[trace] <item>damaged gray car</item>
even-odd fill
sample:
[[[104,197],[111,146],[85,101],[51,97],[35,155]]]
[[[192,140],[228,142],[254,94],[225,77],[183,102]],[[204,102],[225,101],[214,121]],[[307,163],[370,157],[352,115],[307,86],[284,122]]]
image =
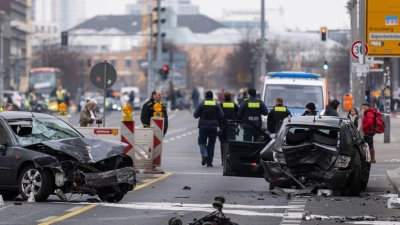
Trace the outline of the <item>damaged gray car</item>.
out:
[[[0,112],[0,194],[6,199],[12,199],[19,195],[26,200],[33,194],[36,201],[44,201],[52,194],[57,194],[62,200],[66,200],[65,193],[98,195],[101,200],[109,202],[120,202],[127,192],[133,190],[136,185],[136,174],[131,157],[123,153],[127,145],[120,142],[88,138],[84,137],[67,123],[53,116],[38,113],[24,112],[6,112]]]
[[[270,185],[268,189],[272,190],[276,187],[299,189],[311,189],[316,193],[318,189],[331,189],[335,195],[342,195],[359,196],[361,190],[365,190],[368,183],[371,164],[368,148],[355,127],[349,120],[326,116],[320,117],[305,116],[284,119],[273,139],[264,132],[251,124],[241,121],[228,121],[226,130],[228,138],[226,157],[224,164],[224,176],[264,177]]]

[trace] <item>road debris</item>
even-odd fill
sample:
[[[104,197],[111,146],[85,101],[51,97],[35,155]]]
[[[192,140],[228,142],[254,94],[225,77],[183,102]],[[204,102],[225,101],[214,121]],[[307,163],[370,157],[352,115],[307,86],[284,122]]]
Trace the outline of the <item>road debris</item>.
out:
[[[183,190],[191,190],[191,187],[187,186],[184,186]]]
[[[311,213],[306,211],[304,212],[303,212],[302,216],[302,220],[307,220],[305,221],[311,220]]]
[[[390,209],[400,208],[400,198],[394,197],[390,197],[392,198],[388,199],[387,203],[387,207]]]

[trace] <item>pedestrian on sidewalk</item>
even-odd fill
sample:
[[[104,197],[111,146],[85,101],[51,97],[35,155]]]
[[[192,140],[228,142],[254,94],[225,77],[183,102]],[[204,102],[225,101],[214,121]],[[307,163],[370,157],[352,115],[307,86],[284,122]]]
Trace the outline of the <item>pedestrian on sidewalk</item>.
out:
[[[376,163],[375,155],[375,151],[373,143],[373,137],[375,133],[374,127],[375,121],[375,117],[374,113],[375,109],[368,107],[371,105],[367,102],[364,102],[362,106],[364,113],[364,117],[362,123],[362,128],[364,135],[364,139],[368,145],[371,157],[371,163]]]
[[[222,111],[221,107],[213,98],[213,94],[211,91],[207,91],[205,95],[205,100],[199,103],[196,109],[193,114],[194,118],[200,118],[198,122],[199,134],[198,140],[198,144],[200,148],[201,158],[202,156],[201,166],[207,164],[207,167],[213,167],[213,161],[215,145],[216,141],[219,122],[223,119],[224,115]]]
[[[360,117],[359,116],[358,112],[356,108],[351,108],[348,113],[347,118],[351,120],[351,121],[356,127],[359,132],[361,131],[361,126],[362,122]]]

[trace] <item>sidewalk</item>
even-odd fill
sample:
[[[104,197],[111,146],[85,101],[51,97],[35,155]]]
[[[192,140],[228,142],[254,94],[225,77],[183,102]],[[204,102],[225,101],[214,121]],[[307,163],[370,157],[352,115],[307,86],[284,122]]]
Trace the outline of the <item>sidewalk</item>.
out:
[[[376,151],[376,157],[377,163],[382,162],[380,159],[379,155],[383,155],[386,153],[391,153],[395,152],[400,151],[399,145],[400,143],[400,118],[392,117],[390,119],[390,143],[384,143],[384,134],[376,135],[375,134],[374,140],[374,144]],[[393,184],[393,187],[396,192],[399,196],[400,198],[400,167],[394,170],[387,170],[386,173],[390,182]]]

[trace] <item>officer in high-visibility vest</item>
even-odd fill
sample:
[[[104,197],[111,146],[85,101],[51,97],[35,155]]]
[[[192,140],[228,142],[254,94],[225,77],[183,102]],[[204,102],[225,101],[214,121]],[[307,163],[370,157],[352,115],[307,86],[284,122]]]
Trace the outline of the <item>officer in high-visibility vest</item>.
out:
[[[155,112],[157,112],[154,108],[154,107],[158,102],[160,106],[161,104],[161,112],[158,112],[159,115],[164,118],[164,130],[163,132],[165,137],[168,127],[168,118],[167,111],[165,106],[161,101],[162,95],[160,90],[153,90],[151,98],[143,104],[141,114],[141,121],[144,127],[145,128],[149,128],[150,126],[151,117],[155,117]]]
[[[58,104],[63,103],[61,102],[65,102],[66,91],[61,85],[58,88],[57,92],[56,90],[56,97]]]
[[[193,114],[194,118],[199,118],[198,125],[199,131],[198,144],[200,148],[201,157],[202,157],[201,163],[203,166],[207,163],[207,167],[213,167],[212,161],[213,163],[214,152],[217,135],[218,126],[224,115],[220,106],[213,97],[213,93],[211,91],[207,91],[205,95],[205,100],[199,103]]]
[[[28,95],[28,102],[31,104],[36,104],[37,98],[36,93],[34,89],[32,89],[30,93]]]
[[[237,114],[239,107],[236,103],[232,102],[231,97],[232,96],[230,92],[225,90],[224,94],[224,98],[220,105],[222,109],[224,116],[220,123],[220,130],[218,136],[221,146],[221,156],[222,164],[223,164],[226,153],[226,146],[227,140],[235,140],[235,135],[236,137],[235,131],[236,129],[233,124],[231,124],[226,128],[226,121],[228,120],[237,119]],[[226,130],[227,128],[228,130],[228,137],[226,134]]]
[[[250,122],[261,129],[262,125],[262,120],[261,115],[265,115],[264,116],[268,115],[268,110],[264,102],[260,99],[256,97],[256,90],[254,89],[249,89],[247,93],[251,96],[247,99],[244,99],[244,100],[239,109],[238,114],[238,119]],[[256,141],[257,137],[257,132],[251,127],[245,124],[243,124],[244,132],[244,141]]]
[[[269,112],[267,120],[267,128],[270,133],[275,133],[279,130],[277,130],[277,125],[284,119],[289,116],[291,116],[291,112],[285,107],[287,106],[283,106],[283,98],[281,97],[277,97],[275,100],[275,107]]]

